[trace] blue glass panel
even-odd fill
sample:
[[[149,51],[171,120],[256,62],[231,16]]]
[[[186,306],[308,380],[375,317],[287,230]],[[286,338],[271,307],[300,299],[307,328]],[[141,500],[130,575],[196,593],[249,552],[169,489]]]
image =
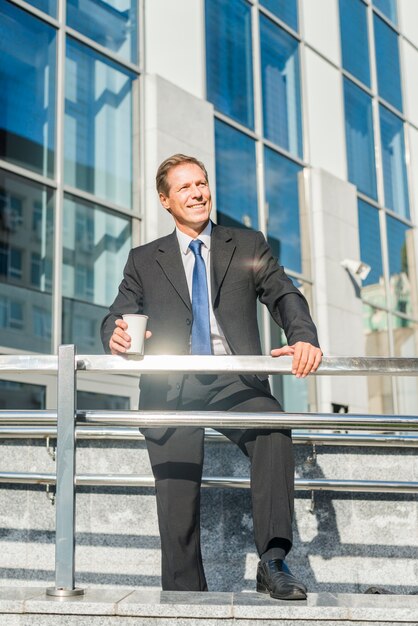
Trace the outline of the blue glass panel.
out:
[[[249,137],[220,121],[215,121],[215,128],[217,198],[217,207],[218,223],[225,225],[258,228],[257,190],[256,173],[255,142]]]
[[[26,167],[38,173],[52,177],[54,173],[55,110],[55,67],[56,61],[55,30],[44,22],[4,0],[0,0],[0,157],[18,165]]]
[[[53,17],[56,17],[57,9],[57,0],[25,0],[30,4],[42,11],[49,14]]]
[[[17,410],[40,410],[46,408],[46,387],[41,385],[37,385],[5,380],[0,380],[0,409]]]
[[[387,215],[387,230],[388,248],[390,280],[389,284],[390,294],[390,304],[392,309],[408,314],[412,314],[411,287],[416,295],[416,285],[411,283],[411,279],[410,268],[414,268],[414,258],[413,229],[395,218],[391,216]]]
[[[64,243],[63,252],[62,290],[64,296],[104,306],[114,298],[115,285],[119,282],[131,245],[131,220],[127,217],[115,214],[100,207],[74,198],[66,195],[64,203],[63,239]]]
[[[370,85],[369,49],[368,38],[367,15],[367,6],[360,0],[339,0],[340,23],[340,27],[342,51],[342,61],[343,67],[357,78],[368,86]]]
[[[260,0],[260,4],[265,7],[274,14],[280,19],[291,27],[296,31],[298,30],[297,0]]]
[[[383,174],[385,197],[385,205],[403,217],[409,218],[409,202],[407,180],[405,157],[405,147],[404,138],[403,121],[383,106],[380,106],[380,126],[382,149],[382,154]]]
[[[130,397],[99,393],[77,390],[77,408],[84,410],[130,410]]]
[[[0,345],[28,351],[49,353],[51,349],[52,319],[52,304],[53,250],[54,230],[53,193],[45,187],[0,170]]]
[[[67,0],[67,23],[71,27],[129,61],[137,62],[137,0]]]
[[[402,97],[400,75],[399,50],[398,45],[398,37],[396,33],[391,27],[375,14],[374,19],[375,46],[379,95],[401,111],[402,111]]]
[[[348,79],[344,79],[344,95],[346,139],[349,181],[356,185],[359,190],[372,198],[377,199],[374,145],[374,140],[371,98],[367,94]]]
[[[132,201],[132,90],[133,74],[78,42],[68,39],[67,44],[66,82],[65,91],[65,182],[71,185],[126,207],[130,208]]]
[[[302,168],[288,159],[266,147],[265,152],[265,176],[266,198],[268,209],[268,239],[274,253],[279,258],[279,263],[289,269],[301,273],[302,269],[301,260],[301,247],[299,217],[298,174]]]
[[[206,0],[206,47],[207,69],[207,97],[214,105],[217,110],[250,128],[254,128],[254,115],[252,65],[251,9],[247,2],[240,0]]]
[[[261,54],[262,76],[264,133],[266,137],[295,155],[302,157],[302,133],[298,44],[297,40],[284,31],[265,16],[261,15],[260,20]]]
[[[87,303],[67,298],[63,298],[62,323],[62,344],[76,344],[79,353],[83,354],[103,354],[103,347],[100,338],[100,329],[101,321],[108,311],[108,307],[102,307]]]
[[[360,240],[360,259],[371,267],[370,273],[362,282],[362,295],[370,301],[372,299],[374,303],[377,292],[382,292],[383,300],[379,304],[384,305],[384,290],[382,281],[383,273],[381,250],[381,244],[379,218],[379,210],[363,201],[359,199],[358,204],[359,238]]]
[[[373,0],[374,6],[380,10],[384,15],[396,25],[397,25],[397,15],[396,0]]]

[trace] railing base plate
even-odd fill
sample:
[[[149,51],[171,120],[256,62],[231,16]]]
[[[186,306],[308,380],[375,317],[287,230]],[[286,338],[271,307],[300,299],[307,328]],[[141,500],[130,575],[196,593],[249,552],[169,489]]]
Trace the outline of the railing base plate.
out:
[[[68,589],[51,587],[46,589],[46,595],[65,598],[66,597],[79,596],[84,594],[85,590],[81,588]]]

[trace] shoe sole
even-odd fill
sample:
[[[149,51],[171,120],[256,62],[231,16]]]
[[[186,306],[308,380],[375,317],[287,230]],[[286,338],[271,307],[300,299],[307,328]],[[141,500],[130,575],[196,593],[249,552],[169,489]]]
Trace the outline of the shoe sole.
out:
[[[292,592],[291,594],[283,595],[274,594],[270,592],[266,587],[257,584],[256,588],[256,592],[270,595],[273,599],[284,600],[290,600],[294,601],[301,600],[307,600],[307,594],[301,590]]]

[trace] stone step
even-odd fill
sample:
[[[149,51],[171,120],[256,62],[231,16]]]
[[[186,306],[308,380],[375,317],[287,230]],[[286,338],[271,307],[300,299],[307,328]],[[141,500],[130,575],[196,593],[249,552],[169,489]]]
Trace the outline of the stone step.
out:
[[[372,626],[416,626],[418,622],[418,596],[404,595],[334,594],[329,593],[309,594],[306,601],[290,602],[278,601],[257,593],[223,593],[167,592],[143,590],[87,588],[84,595],[64,599],[46,596],[44,587],[2,587],[0,591],[0,626],[64,625],[101,626],[228,626],[234,624],[238,626],[276,626],[290,624],[294,626],[359,626],[363,625]]]

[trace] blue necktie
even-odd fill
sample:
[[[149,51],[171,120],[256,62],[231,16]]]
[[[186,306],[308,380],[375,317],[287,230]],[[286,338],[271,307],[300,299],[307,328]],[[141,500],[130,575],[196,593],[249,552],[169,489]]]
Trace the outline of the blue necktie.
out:
[[[189,246],[195,257],[192,282],[192,303],[193,321],[191,337],[191,354],[211,354],[210,326],[209,309],[209,305],[206,268],[204,260],[201,254],[202,241],[198,239],[190,242]]]

